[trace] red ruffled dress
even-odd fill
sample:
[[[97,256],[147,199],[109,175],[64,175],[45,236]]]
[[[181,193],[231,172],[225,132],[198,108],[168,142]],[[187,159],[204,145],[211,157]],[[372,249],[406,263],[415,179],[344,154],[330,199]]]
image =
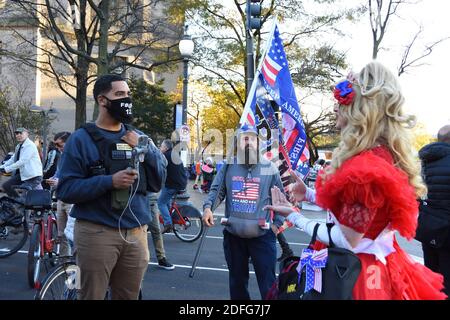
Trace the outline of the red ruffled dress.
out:
[[[323,183],[319,176],[316,185],[316,201],[318,205],[331,211],[338,223],[348,227],[364,235],[364,241],[370,243],[376,239],[382,238],[382,234],[393,230],[397,231],[409,240],[414,237],[417,224],[418,206],[414,189],[409,183],[407,175],[402,171],[394,166],[392,156],[387,148],[380,146],[362,153],[349,159],[331,176]],[[375,254],[357,253],[362,263],[362,270],[353,291],[353,298],[359,300],[406,300],[445,299],[446,295],[440,291],[443,289],[443,277],[411,259],[399,246],[391,232],[390,249],[381,260]],[[315,247],[317,251],[324,247],[321,244]]]

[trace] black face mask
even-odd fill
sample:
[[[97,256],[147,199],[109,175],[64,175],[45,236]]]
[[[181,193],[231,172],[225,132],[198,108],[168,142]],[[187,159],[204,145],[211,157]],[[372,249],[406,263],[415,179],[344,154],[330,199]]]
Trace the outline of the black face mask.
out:
[[[112,100],[109,99],[105,97],[109,102],[109,105],[106,107],[110,115],[116,120],[122,123],[123,123],[127,124],[132,122],[133,118],[132,109],[132,101],[130,97],[126,97],[118,99]]]

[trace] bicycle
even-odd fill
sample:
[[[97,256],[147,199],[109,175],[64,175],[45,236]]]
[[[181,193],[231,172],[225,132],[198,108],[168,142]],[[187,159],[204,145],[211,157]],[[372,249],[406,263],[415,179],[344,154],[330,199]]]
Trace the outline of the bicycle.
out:
[[[80,280],[79,276],[80,272],[78,266],[77,266],[73,257],[69,257],[50,270],[43,279],[40,286],[37,291],[34,298],[36,300],[76,300],[79,287]]]
[[[44,278],[41,286],[36,293],[34,299],[37,300],[77,300],[77,295],[80,288],[80,269],[76,264],[75,259],[72,255],[68,257],[65,257],[63,261],[52,269],[50,271]],[[105,296],[105,300],[111,300],[111,293],[109,288]],[[138,300],[142,300],[142,287],[139,292]]]
[[[53,267],[56,263],[59,252],[59,246],[57,242],[57,236],[58,232],[56,219],[56,215],[53,209],[51,193],[47,190],[32,190],[27,193],[25,204],[25,209],[31,209],[31,213],[30,217],[34,220],[31,230],[29,248],[27,258],[28,263],[27,267],[28,283],[32,288],[36,288],[40,287],[39,278],[41,271],[41,264],[44,264],[47,271],[49,265]]]
[[[29,231],[28,224],[25,214],[16,214],[8,219],[0,221],[0,258],[4,258],[12,255],[17,252],[22,248],[26,241],[28,237]],[[21,202],[3,195],[0,199],[0,207],[2,211],[7,210],[11,210],[13,205],[24,205]]]
[[[20,250],[23,246],[28,238],[29,234],[28,213],[25,207],[25,199],[26,193],[32,188],[28,187],[18,186],[13,186],[13,189],[19,194],[19,198],[13,198],[6,196],[0,197],[0,216],[1,214],[0,223],[0,258],[4,258],[12,255]]]
[[[200,211],[191,204],[187,202],[181,205],[176,202],[178,196],[185,194],[185,190],[178,192],[174,197],[169,212],[172,218],[173,225],[173,229],[175,236],[179,239],[184,242],[193,242],[200,238],[203,231],[202,215]],[[164,223],[161,215],[159,215],[159,220],[161,224],[165,224]]]

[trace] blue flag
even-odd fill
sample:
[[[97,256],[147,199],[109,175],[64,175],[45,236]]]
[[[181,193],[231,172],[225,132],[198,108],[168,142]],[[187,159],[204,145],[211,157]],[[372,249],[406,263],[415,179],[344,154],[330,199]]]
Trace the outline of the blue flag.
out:
[[[309,151],[307,147],[307,140],[305,128],[300,111],[295,92],[286,55],[277,25],[275,21],[270,35],[266,51],[263,56],[250,92],[249,99],[247,103],[241,119],[241,125],[246,123],[267,129],[277,129],[279,132],[278,138],[280,151],[280,159],[284,167],[295,170],[304,178],[309,172]],[[282,117],[282,130],[280,130],[279,123],[273,111],[273,106],[280,109]],[[269,139],[265,142],[268,148],[274,144]],[[283,177],[284,171],[285,170],[279,170]],[[269,137],[273,139],[276,137]]]

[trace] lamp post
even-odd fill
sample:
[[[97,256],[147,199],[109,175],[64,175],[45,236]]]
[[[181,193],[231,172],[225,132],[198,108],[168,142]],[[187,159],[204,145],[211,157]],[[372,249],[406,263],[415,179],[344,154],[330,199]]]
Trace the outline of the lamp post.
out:
[[[182,120],[182,124],[185,125],[187,124],[187,101],[188,79],[188,64],[189,60],[192,56],[194,49],[194,43],[190,36],[187,32],[188,27],[189,26],[185,25],[184,30],[184,34],[182,39],[179,43],[179,50],[181,55],[183,59],[184,66],[183,71],[183,101]]]
[[[43,157],[43,161],[45,161],[46,157],[47,147],[47,136],[48,128],[50,124],[50,120],[54,119],[50,119],[50,115],[57,115],[58,111],[51,106],[48,110],[46,110],[42,107],[35,105],[30,106],[30,111],[36,113],[40,113],[43,118],[43,126],[42,130],[43,148],[42,153]]]

